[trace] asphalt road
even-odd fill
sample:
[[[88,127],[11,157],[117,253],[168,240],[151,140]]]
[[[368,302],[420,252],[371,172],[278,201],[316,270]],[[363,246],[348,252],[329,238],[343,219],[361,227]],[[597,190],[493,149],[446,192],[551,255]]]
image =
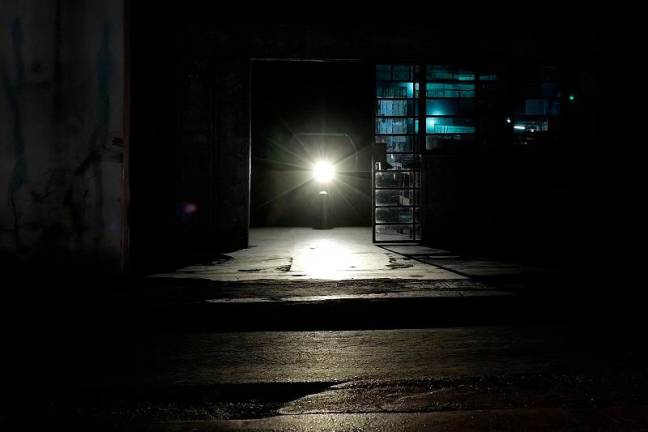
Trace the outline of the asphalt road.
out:
[[[261,419],[205,422],[190,422],[166,423],[147,425],[137,430],[170,432],[223,431],[275,432],[284,431],[329,431],[344,432],[377,431],[423,432],[427,431],[442,432],[455,432],[498,431],[502,432],[589,431],[644,431],[648,422],[648,410],[634,407],[623,409],[570,410],[566,409],[530,409],[438,412],[434,413],[362,414],[328,414],[285,416]]]
[[[137,333],[118,344],[115,340],[97,344],[79,357],[58,362],[38,358],[50,385],[40,385],[26,412],[12,406],[8,412],[28,417],[37,413],[49,423],[80,424],[85,428],[123,430],[535,430],[589,430],[586,425],[603,425],[601,430],[642,430],[648,427],[648,389],[647,358],[639,341],[640,330],[622,332],[612,328],[574,327],[524,327],[500,326],[383,330],[227,332],[217,333]]]
[[[315,382],[338,383],[351,380],[384,379],[400,380],[407,379],[497,375],[505,373],[528,373],[613,370],[641,364],[641,348],[631,336],[624,338],[617,333],[591,328],[569,329],[557,327],[466,327],[422,329],[335,331],[185,333],[143,334],[132,342],[137,350],[137,367],[133,372],[138,384],[163,386],[174,385],[204,385],[258,383]],[[107,384],[119,382],[120,376],[109,377]]]

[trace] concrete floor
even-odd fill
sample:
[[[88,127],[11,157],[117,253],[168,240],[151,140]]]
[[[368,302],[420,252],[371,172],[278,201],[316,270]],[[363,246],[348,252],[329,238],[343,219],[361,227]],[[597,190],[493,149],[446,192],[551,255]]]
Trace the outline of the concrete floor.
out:
[[[206,265],[194,265],[183,268],[174,273],[157,275],[157,277],[196,278],[218,281],[283,280],[329,280],[386,279],[451,280],[466,279],[466,277],[430,264],[426,264],[391,250],[384,249],[372,243],[371,227],[344,227],[327,230],[316,230],[309,228],[255,228],[250,230],[250,247],[224,255],[221,259]]]

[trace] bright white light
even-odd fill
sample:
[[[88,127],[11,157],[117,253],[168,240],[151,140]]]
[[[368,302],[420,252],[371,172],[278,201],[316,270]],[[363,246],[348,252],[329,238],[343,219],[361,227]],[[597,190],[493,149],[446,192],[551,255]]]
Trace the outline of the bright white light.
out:
[[[331,181],[333,179],[335,170],[333,164],[328,161],[319,161],[314,165],[313,170],[313,178],[317,181],[323,183]]]
[[[361,266],[359,259],[363,257],[353,253],[348,246],[341,242],[331,239],[321,238],[308,243],[307,246],[300,250],[295,254],[295,269],[301,273],[309,275],[315,279],[340,279],[346,277],[343,275],[356,266]]]

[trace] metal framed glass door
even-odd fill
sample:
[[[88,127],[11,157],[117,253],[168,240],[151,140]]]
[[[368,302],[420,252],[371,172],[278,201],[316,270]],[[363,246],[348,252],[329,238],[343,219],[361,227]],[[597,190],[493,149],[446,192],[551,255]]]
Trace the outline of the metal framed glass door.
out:
[[[372,164],[372,192],[373,242],[414,242],[420,240],[419,208],[420,198],[420,133],[419,128],[420,116],[425,110],[421,109],[420,86],[420,69],[419,65],[376,65],[375,106],[375,121]]]

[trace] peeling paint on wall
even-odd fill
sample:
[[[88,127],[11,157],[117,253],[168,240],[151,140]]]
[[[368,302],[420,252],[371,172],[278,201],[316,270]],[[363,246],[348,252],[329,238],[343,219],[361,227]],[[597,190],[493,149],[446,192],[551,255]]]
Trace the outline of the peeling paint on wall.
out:
[[[119,271],[121,264],[122,189],[122,146],[118,145],[123,137],[123,3],[104,0],[91,3],[59,1],[43,5],[35,0],[10,4],[0,17],[0,165],[0,260],[28,266],[36,264],[64,269]]]

